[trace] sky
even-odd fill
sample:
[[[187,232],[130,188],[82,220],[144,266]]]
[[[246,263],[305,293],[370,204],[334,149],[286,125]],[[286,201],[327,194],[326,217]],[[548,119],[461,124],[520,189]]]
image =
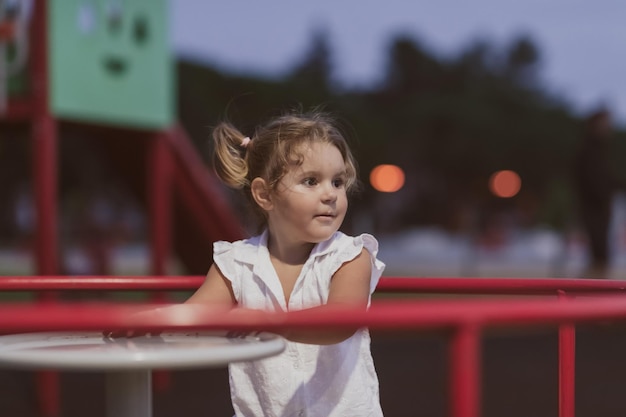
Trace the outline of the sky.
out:
[[[541,81],[545,89],[568,100],[579,115],[604,104],[612,110],[619,125],[626,126],[626,0],[319,0],[302,1],[298,0],[233,0],[216,2],[204,0],[170,0],[171,40],[175,53],[209,63],[222,69],[247,74],[274,77],[282,75],[306,55],[313,30],[322,29],[328,33],[332,49],[335,79],[344,87],[372,85],[382,77],[387,61],[386,53],[392,40],[399,34],[408,35],[433,52],[444,56],[453,56],[478,39],[485,39],[498,48],[504,47],[519,35],[529,35],[539,48]]]

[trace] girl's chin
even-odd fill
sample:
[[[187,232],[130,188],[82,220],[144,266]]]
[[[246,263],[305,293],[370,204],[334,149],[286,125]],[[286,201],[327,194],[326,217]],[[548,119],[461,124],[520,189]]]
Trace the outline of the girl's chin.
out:
[[[330,230],[321,232],[322,231],[318,231],[315,233],[310,234],[311,243],[318,243],[326,241],[332,237],[334,233],[339,229],[335,228],[329,229]]]

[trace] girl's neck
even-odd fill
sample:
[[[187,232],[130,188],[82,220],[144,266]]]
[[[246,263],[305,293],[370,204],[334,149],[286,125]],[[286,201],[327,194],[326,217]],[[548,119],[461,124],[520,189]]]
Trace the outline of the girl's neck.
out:
[[[314,243],[304,242],[293,242],[286,239],[282,239],[278,238],[270,232],[268,236],[268,250],[271,257],[285,264],[297,265],[301,265],[305,263],[315,245]]]

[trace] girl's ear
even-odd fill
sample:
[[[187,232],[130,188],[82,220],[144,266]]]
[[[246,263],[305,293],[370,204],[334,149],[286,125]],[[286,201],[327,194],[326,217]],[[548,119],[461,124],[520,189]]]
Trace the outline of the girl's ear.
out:
[[[268,186],[265,180],[259,177],[257,177],[252,181],[251,186],[251,193],[255,201],[263,210],[268,211],[273,208],[273,204],[271,200],[271,194]]]

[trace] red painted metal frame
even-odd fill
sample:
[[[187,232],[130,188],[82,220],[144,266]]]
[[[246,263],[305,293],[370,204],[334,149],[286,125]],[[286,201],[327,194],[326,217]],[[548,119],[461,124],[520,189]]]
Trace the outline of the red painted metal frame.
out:
[[[170,257],[172,236],[172,163],[171,156],[167,149],[166,134],[160,132],[155,134],[148,145],[147,172],[147,182],[149,215],[150,219],[151,271],[152,275],[167,275],[167,265]],[[170,373],[163,371],[155,371],[152,376],[155,389],[161,391],[166,390],[170,384]],[[151,292],[151,301],[156,302],[166,302],[168,294],[162,291]]]
[[[622,295],[606,295],[593,297],[578,297],[564,302],[544,297],[495,299],[376,300],[367,312],[345,306],[327,306],[323,309],[278,313],[258,311],[254,317],[224,314],[224,310],[197,305],[183,319],[178,315],[164,315],[128,317],[129,312],[145,311],[149,304],[140,304],[68,303],[35,304],[25,303],[5,303],[0,306],[0,329],[13,331],[96,330],[105,326],[114,330],[133,328],[140,330],[159,328],[192,330],[199,329],[229,329],[246,331],[262,329],[272,331],[302,327],[314,329],[368,327],[385,330],[454,329],[460,326],[474,326],[481,331],[486,328],[531,328],[555,326],[562,324],[604,322],[612,320],[626,321],[626,297]],[[75,314],[81,310],[86,314]]]
[[[584,279],[549,278],[469,278],[447,277],[438,278],[405,277],[384,277],[377,288],[377,292],[396,292],[466,294],[523,295],[540,295],[549,294],[556,295],[559,290],[568,293],[587,293],[626,292],[626,281],[610,280]]]
[[[622,295],[607,295],[600,297],[571,298],[564,302],[544,297],[531,299],[498,299],[424,300],[381,300],[374,302],[368,312],[342,307],[327,306],[324,310],[281,313],[258,312],[253,318],[226,314],[222,311],[198,305],[182,319],[179,315],[132,316],[133,311],[145,310],[146,306],[131,305],[55,304],[40,305],[18,304],[0,306],[0,330],[5,332],[44,331],[99,330],[104,328],[114,330],[133,328],[139,330],[167,329],[172,330],[225,329],[247,331],[259,329],[278,332],[285,329],[300,328],[316,329],[368,327],[383,330],[404,330],[449,329],[453,331],[450,347],[451,373],[451,417],[476,417],[480,415],[480,339],[485,329],[499,327],[526,327],[572,325],[578,322],[604,321],[609,319],[626,320],[626,298]],[[574,412],[560,409],[561,417],[567,412]]]
[[[450,343],[449,361],[450,365],[450,392],[452,400],[450,404],[450,415],[454,417],[479,417],[481,405],[481,377],[480,329],[477,325],[468,324],[455,328]]]
[[[175,126],[164,133],[163,137],[171,151],[172,159],[176,160],[179,169],[174,170],[172,182],[173,181],[177,190],[189,204],[189,208],[194,214],[198,228],[204,230],[207,236],[222,236],[227,240],[237,240],[245,237],[241,222],[236,218],[232,208],[220,192],[215,191],[219,189],[219,185],[206,168],[196,149],[192,147],[190,142],[185,139],[186,134],[181,126]]]
[[[560,416],[574,417],[575,413],[575,326],[570,323],[564,323],[559,326],[559,404]],[[560,290],[558,294],[560,300],[567,301],[570,297],[565,292]]]
[[[462,278],[382,277],[376,289],[376,293],[387,293],[458,294],[515,295],[552,295],[578,293],[582,294],[601,293],[626,293],[626,281],[585,279],[521,278]],[[194,290],[202,284],[205,276],[175,275],[163,276],[58,276],[0,276],[0,291],[21,291],[30,290],[34,291],[53,290],[135,290],[139,291],[158,290]]]
[[[34,291],[57,290],[80,290],[139,291],[155,291],[164,290],[168,291],[183,290],[194,290],[200,286],[205,277],[199,276],[0,276],[0,291]]]
[[[33,176],[35,184],[36,221],[35,256],[38,275],[50,275],[58,273],[57,201],[57,131],[56,122],[51,113],[49,103],[47,13],[48,5],[46,0],[37,0],[34,8],[31,27],[30,78],[30,96],[32,101],[31,118],[33,149]],[[37,393],[40,410],[44,417],[57,417],[60,405],[59,394],[60,388],[57,374],[48,370],[37,373]],[[49,302],[55,299],[54,293],[44,291],[40,296],[40,301]]]
[[[172,171],[170,155],[167,151],[164,134],[157,133],[149,144],[147,173],[146,177],[148,181],[147,187],[149,198],[150,219],[151,271],[152,275],[164,275],[168,273],[166,269],[171,249],[170,245],[172,229],[171,217]]]
[[[35,182],[35,193],[37,212],[36,261],[39,275],[49,275],[58,273],[57,220],[57,134],[56,123],[50,111],[49,104],[48,69],[47,2],[39,0],[34,9],[32,27],[32,47],[30,56],[31,86],[31,91],[33,103],[32,125],[33,145],[33,174]]]
[[[2,121],[31,123],[32,128],[33,150],[32,159],[37,223],[35,245],[35,262],[38,275],[57,275],[59,268],[57,218],[57,122],[51,113],[49,102],[49,87],[48,58],[49,52],[47,22],[48,0],[35,0],[31,25],[31,46],[29,54],[30,90],[26,97],[9,100],[6,114],[2,115]],[[238,223],[234,217],[229,217],[230,210],[226,202],[221,200],[216,193],[199,193],[191,187],[189,176],[196,180],[196,186],[210,187],[209,181],[198,168],[202,164],[195,153],[182,138],[184,134],[181,127],[177,126],[165,131],[156,133],[148,151],[147,182],[146,186],[149,200],[150,220],[151,273],[155,275],[167,274],[166,265],[171,248],[172,219],[171,206],[172,182],[176,181],[180,189],[184,190],[191,201],[198,203],[193,206],[200,219],[199,223],[207,232],[235,239],[243,235]],[[53,372],[45,372],[38,376],[40,383],[38,391],[42,412],[45,417],[54,417],[58,415],[58,383]],[[188,162],[193,157],[196,164],[183,164],[185,171],[177,170],[175,177],[172,172],[172,165],[175,155]],[[53,301],[56,295],[48,290],[38,295],[41,301]],[[212,195],[209,205],[214,211],[221,212],[221,217],[206,213],[206,195]],[[155,293],[154,300],[164,300],[165,294]]]
[[[499,325],[547,325],[551,319],[553,325],[559,325],[559,417],[574,417],[575,361],[575,321],[594,320],[610,318],[626,319],[626,297],[612,295],[597,299],[598,294],[621,293],[625,290],[624,281],[567,279],[473,278],[424,278],[384,277],[379,282],[377,292],[480,294],[551,295],[559,300],[541,298],[537,300],[464,300],[440,302],[421,300],[417,303],[375,301],[365,324],[371,327],[409,329],[443,327],[453,329],[450,344],[451,415],[455,417],[476,417],[480,416],[481,374],[480,338],[484,327]],[[135,290],[139,291],[194,290],[203,282],[203,276],[169,276],[83,277],[69,276],[25,277],[0,277],[0,290],[24,291],[59,290]],[[323,316],[307,316],[307,312],[297,312],[298,320],[293,324],[284,318],[267,323],[267,316],[260,315],[259,322],[204,322],[204,326],[255,328],[262,327],[275,330],[290,325],[327,326]],[[41,328],[35,327],[28,330],[53,330],[57,326],[66,327],[65,307],[61,306],[52,320]],[[597,294],[594,298],[575,300],[569,294]],[[348,311],[353,314],[347,323],[334,319],[333,324],[346,326],[357,316]],[[35,324],[23,322],[16,325],[21,329]],[[88,321],[77,324],[89,328],[95,324]],[[134,326],[125,318],[121,327]],[[0,329],[10,325],[0,319]],[[167,322],[159,322],[158,326],[167,326]],[[214,309],[210,320],[216,318]],[[302,316],[309,320],[302,324]],[[146,323],[135,323],[137,327]]]

